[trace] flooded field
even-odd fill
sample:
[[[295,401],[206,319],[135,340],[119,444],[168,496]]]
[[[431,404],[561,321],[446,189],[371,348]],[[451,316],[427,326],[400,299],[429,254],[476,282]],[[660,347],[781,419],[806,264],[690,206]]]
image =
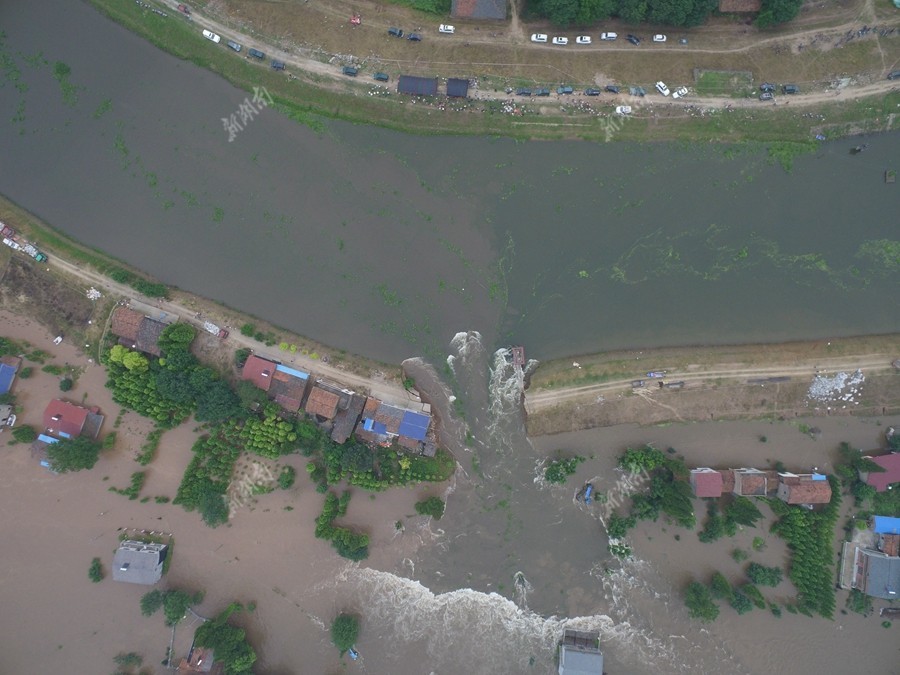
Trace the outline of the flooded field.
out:
[[[436,360],[460,327],[476,327],[489,343],[523,342],[538,359],[623,347],[781,340],[900,330],[895,293],[900,267],[895,219],[896,188],[883,183],[883,172],[900,154],[900,133],[870,138],[865,154],[850,155],[853,140],[819,144],[813,153],[795,158],[789,174],[759,147],[514,142],[487,138],[416,137],[374,128],[324,121],[313,131],[265,107],[230,138],[225,122],[253,99],[212,74],[166,55],[96,14],[87,4],[53,0],[0,7],[5,34],[0,50],[4,64],[0,112],[0,192],[65,232],[169,282],[275,322],[326,344],[393,362],[418,353]],[[102,44],[110,58],[99,58],[83,44]]]

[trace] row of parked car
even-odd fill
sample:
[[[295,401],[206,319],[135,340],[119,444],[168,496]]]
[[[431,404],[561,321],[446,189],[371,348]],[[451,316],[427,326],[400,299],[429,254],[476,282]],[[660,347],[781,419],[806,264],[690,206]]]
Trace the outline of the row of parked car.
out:
[[[221,37],[217,34],[205,29],[201,32],[205,38],[217,44],[221,43]],[[247,52],[249,56],[262,60],[266,58],[265,53],[254,48],[249,48]],[[229,40],[226,43],[229,48],[238,53],[242,52],[243,46],[235,41]],[[271,68],[278,70],[285,70],[285,63],[277,60],[271,60]]]
[[[547,43],[549,38],[546,34],[536,33],[531,35],[531,41],[537,43]],[[592,37],[587,35],[580,35],[575,38],[575,43],[581,45],[588,45],[592,43]],[[615,41],[618,37],[617,33],[611,32],[605,32],[600,34],[600,41]],[[557,45],[567,45],[569,42],[569,37],[552,37],[552,44]],[[630,43],[637,46],[641,43],[641,39],[633,34],[629,34],[625,37]],[[657,34],[653,36],[652,41],[658,43],[663,43],[667,41],[667,36],[663,34]]]
[[[776,90],[776,85],[769,83],[764,83],[760,85],[760,91],[759,100],[764,101],[769,101],[774,99],[774,94]],[[800,93],[800,90],[798,86],[794,84],[784,84],[781,88],[783,94],[792,95]]]

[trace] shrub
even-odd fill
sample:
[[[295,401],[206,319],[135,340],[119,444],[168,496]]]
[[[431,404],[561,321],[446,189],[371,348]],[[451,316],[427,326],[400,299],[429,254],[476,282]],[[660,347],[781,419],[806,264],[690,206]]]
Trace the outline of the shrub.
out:
[[[733,589],[725,576],[718,571],[713,574],[711,585],[711,593],[715,598],[725,600],[730,602],[733,596]]]
[[[250,323],[244,323],[240,329],[240,333],[245,336],[249,337],[253,337],[256,332],[256,328],[254,324]]]
[[[714,621],[718,616],[720,611],[718,606],[714,601],[710,589],[702,583],[694,581],[685,589],[685,603],[689,610],[689,615],[693,618],[697,618],[706,623]]]
[[[578,464],[586,460],[580,456],[566,459],[561,458],[550,461],[545,469],[544,476],[548,483],[561,484],[565,483],[568,477],[576,472]]]
[[[32,376],[34,371],[33,367],[25,367],[21,369],[18,373],[18,377],[22,379],[28,379]]]
[[[614,539],[620,539],[626,536],[629,529],[633,528],[637,520],[633,517],[624,517],[614,513],[610,516],[607,528],[607,533],[609,538]]]
[[[760,609],[766,609],[767,603],[758,588],[751,584],[746,584],[740,588],[740,592],[747,596],[756,607]]]
[[[100,558],[96,557],[93,559],[89,569],[89,579],[96,584],[103,580],[104,576]]]
[[[285,466],[279,475],[278,480],[279,487],[282,489],[288,489],[293,486],[296,478],[296,472],[294,468],[290,466]]]
[[[741,549],[737,548],[730,553],[732,557],[736,562],[740,563],[746,560],[750,556],[747,552]]]
[[[767,567],[754,562],[749,565],[747,571],[747,575],[754,584],[765,586],[775,587],[781,583],[783,576],[782,570],[778,567]]]
[[[59,376],[64,373],[64,367],[54,364],[48,364],[43,366],[41,370],[52,375]]]
[[[12,434],[13,438],[18,442],[29,443],[34,441],[37,437],[37,433],[34,428],[28,425],[23,425],[13,429]]]
[[[731,607],[735,609],[739,615],[752,611],[753,607],[753,604],[749,598],[740,591],[735,591],[730,602]]]
[[[415,503],[414,508],[418,514],[431,516],[436,520],[440,520],[444,513],[445,507],[445,503],[438,497],[431,497],[422,501]]]

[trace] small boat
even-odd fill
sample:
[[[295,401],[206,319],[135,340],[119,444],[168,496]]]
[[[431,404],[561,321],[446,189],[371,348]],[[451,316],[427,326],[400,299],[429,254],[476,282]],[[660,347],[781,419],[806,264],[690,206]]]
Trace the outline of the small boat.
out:
[[[576,495],[576,500],[582,502],[586,504],[591,504],[591,498],[593,491],[593,485],[590,483],[586,483]]]
[[[357,660],[359,656],[359,654],[355,649],[351,647],[348,651],[348,654],[352,660]]]

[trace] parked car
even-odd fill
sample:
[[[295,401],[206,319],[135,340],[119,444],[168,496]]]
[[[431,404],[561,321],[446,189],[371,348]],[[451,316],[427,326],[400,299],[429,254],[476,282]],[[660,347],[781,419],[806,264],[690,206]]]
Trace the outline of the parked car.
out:
[[[664,82],[660,81],[656,83],[655,87],[660,94],[666,97],[669,96],[670,92],[668,88]]]
[[[546,43],[548,40],[548,36],[545,34],[531,34],[531,41],[537,43]]]
[[[388,30],[388,34],[395,37],[400,38],[404,35],[402,29],[395,27],[390,27]]]
[[[561,86],[557,88],[557,94],[562,95],[573,94],[573,87],[569,86]]]
[[[663,43],[667,41],[667,36],[663,34],[655,34],[652,39],[653,42],[658,43]]]
[[[613,41],[617,39],[617,33],[613,32],[605,32],[600,34],[600,39],[604,41]]]
[[[682,86],[676,89],[672,94],[673,99],[677,99],[685,97],[688,93],[688,89]]]
[[[617,106],[615,109],[616,114],[625,116],[631,114],[632,110],[631,106]]]
[[[518,88],[515,93],[519,96],[531,96],[532,94],[531,90],[528,88]]]
[[[439,27],[439,32],[446,34],[451,34],[455,33],[455,27],[452,25],[441,24]]]
[[[184,4],[179,4],[178,6],[178,10],[183,13],[187,15],[191,15],[191,11],[189,7],[188,7]]]
[[[566,37],[555,37],[551,40],[554,45],[567,45],[568,43],[568,38]]]
[[[588,96],[598,96],[601,94],[601,90],[597,88],[589,88],[584,90],[584,94]]]
[[[614,85],[606,85],[604,89],[609,93],[618,94],[620,93],[620,89],[618,86]]]
[[[256,49],[250,48],[247,53],[251,56],[263,60],[265,57],[265,53]]]
[[[388,82],[390,79],[388,74],[381,72],[377,72],[372,77],[377,81],[384,82]]]
[[[782,92],[785,94],[798,94],[800,91],[799,86],[791,84],[787,84],[782,86]]]
[[[776,89],[776,85],[769,83],[764,83],[760,85],[760,91],[763,92],[774,93]]]
[[[409,41],[420,41],[422,40],[422,36],[420,34],[416,33],[410,33],[406,36]]]
[[[760,94],[759,99],[761,101],[769,101],[774,100],[774,95],[770,92],[764,92]]]
[[[203,36],[209,40],[215,43],[219,43],[221,39],[220,36],[208,30],[204,29],[202,32]]]
[[[900,79],[900,70],[896,70],[891,72],[887,75],[887,79],[892,80],[896,79]]]
[[[229,40],[227,43],[227,46],[232,49],[236,52],[240,52],[242,49],[242,45],[234,41]]]
[[[271,63],[271,67],[276,70],[284,70],[285,68],[285,64],[286,63],[275,60],[274,59]]]
[[[358,68],[350,66],[344,66],[342,69],[342,73],[345,75],[355,77],[358,73]]]
[[[647,94],[643,87],[630,87],[629,90],[630,95],[635,96],[643,97]]]
[[[632,34],[627,34],[626,38],[631,44],[635,45],[639,45],[641,41],[638,37]]]
[[[585,35],[581,35],[576,37],[576,43],[579,44],[591,44],[592,40],[590,36]]]
[[[537,96],[545,97],[550,95],[550,90],[547,88],[542,88],[534,91],[534,95]]]

